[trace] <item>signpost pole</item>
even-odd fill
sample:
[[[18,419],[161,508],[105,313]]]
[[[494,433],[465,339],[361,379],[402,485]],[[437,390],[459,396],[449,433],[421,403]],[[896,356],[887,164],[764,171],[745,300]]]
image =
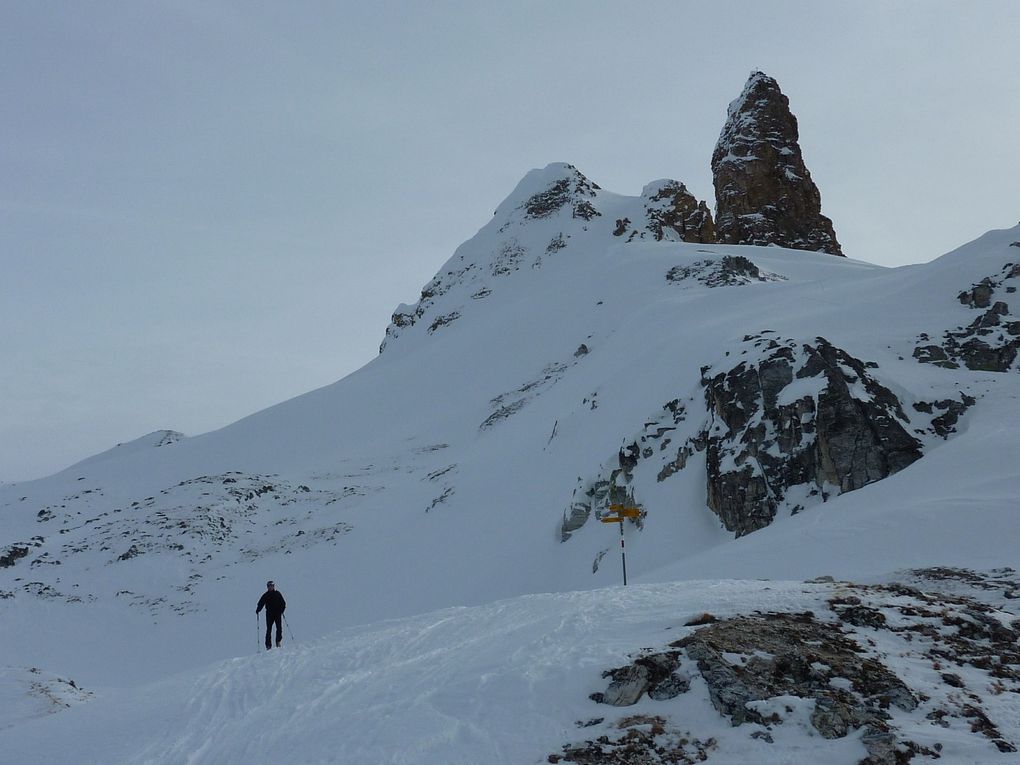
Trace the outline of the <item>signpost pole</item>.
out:
[[[622,518],[619,524],[620,534],[621,554],[623,578],[623,585],[626,586],[627,582],[626,556],[625,551],[625,541]]]
[[[637,507],[630,507],[620,504],[610,504],[608,510],[610,512],[600,519],[604,523],[619,523],[620,533],[621,557],[623,576],[623,585],[627,586],[627,578],[625,544],[625,539],[623,526],[626,518],[637,519],[641,517],[641,510]]]

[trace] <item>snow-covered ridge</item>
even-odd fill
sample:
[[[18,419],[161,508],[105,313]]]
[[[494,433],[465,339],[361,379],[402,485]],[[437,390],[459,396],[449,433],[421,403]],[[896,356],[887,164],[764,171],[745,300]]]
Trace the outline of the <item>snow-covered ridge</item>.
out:
[[[698,202],[681,182],[664,179],[646,185],[640,196],[628,197],[606,191],[570,164],[556,163],[528,172],[508,197],[497,207],[492,220],[458,250],[423,289],[416,305],[400,304],[395,310],[380,351],[393,347],[395,339],[404,335],[429,336],[463,318],[478,314],[491,294],[504,291],[503,283],[514,282],[514,290],[528,289],[518,284],[530,279],[527,274],[555,261],[573,262],[617,242],[652,241],[714,241],[710,214],[704,202]]]
[[[99,462],[110,459],[119,459],[133,453],[149,449],[170,446],[188,438],[182,433],[171,430],[158,430],[128,442],[118,444],[109,450],[92,456],[69,467],[65,471],[72,472],[77,469],[86,468]]]

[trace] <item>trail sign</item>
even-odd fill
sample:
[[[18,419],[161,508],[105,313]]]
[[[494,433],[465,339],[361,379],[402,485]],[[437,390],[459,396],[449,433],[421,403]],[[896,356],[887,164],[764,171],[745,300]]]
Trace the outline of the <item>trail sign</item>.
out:
[[[641,509],[637,507],[631,507],[621,504],[611,504],[607,507],[610,513],[600,518],[601,523],[615,523],[619,524],[620,534],[621,554],[621,558],[623,573],[623,584],[627,586],[626,559],[624,533],[623,523],[625,519],[637,519],[641,517],[642,513]]]
[[[619,516],[629,518],[638,518],[641,514],[641,509],[636,507],[630,507],[619,504],[612,504],[608,506],[610,511],[618,514]]]

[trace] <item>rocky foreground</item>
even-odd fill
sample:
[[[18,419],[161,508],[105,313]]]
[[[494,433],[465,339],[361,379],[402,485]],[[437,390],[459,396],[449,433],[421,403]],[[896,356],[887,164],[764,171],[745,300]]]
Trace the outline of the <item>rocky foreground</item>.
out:
[[[606,709],[600,717],[578,722],[578,727],[598,728],[600,735],[566,745],[547,761],[597,765],[626,762],[630,765],[708,762],[721,742],[714,736],[702,736],[675,704],[697,684],[706,688],[713,709],[752,738],[774,745],[782,729],[792,727],[824,740],[856,738],[866,753],[858,765],[891,765],[942,758],[946,742],[972,736],[987,739],[988,762],[999,761],[995,754],[1016,753],[1015,712],[1020,702],[1020,622],[1015,601],[1020,598],[1020,582],[1011,568],[983,574],[961,569],[935,568],[909,572],[902,582],[870,585],[834,581],[824,611],[796,613],[767,611],[717,618],[708,612],[688,622],[694,632],[665,646],[638,651],[630,664],[605,670],[608,686],[590,697]],[[657,703],[636,713],[621,713],[644,697]],[[1015,729],[1007,733],[1001,727],[1006,722]]]

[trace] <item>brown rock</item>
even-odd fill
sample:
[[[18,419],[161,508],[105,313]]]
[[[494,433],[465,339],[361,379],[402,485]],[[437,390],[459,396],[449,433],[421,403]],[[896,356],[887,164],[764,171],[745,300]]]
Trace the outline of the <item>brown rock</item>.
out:
[[[716,243],[716,235],[711,213],[706,203],[695,198],[681,181],[665,180],[650,184],[644,190],[647,228],[656,240],[675,239],[695,243]]]
[[[797,120],[789,108],[789,102],[774,79],[756,71],[751,75],[740,97],[730,104],[727,119],[712,157],[712,166],[716,198],[716,233],[719,242],[729,244],[772,245],[843,255],[830,219],[821,214],[820,194],[803,161],[799,145]]]

